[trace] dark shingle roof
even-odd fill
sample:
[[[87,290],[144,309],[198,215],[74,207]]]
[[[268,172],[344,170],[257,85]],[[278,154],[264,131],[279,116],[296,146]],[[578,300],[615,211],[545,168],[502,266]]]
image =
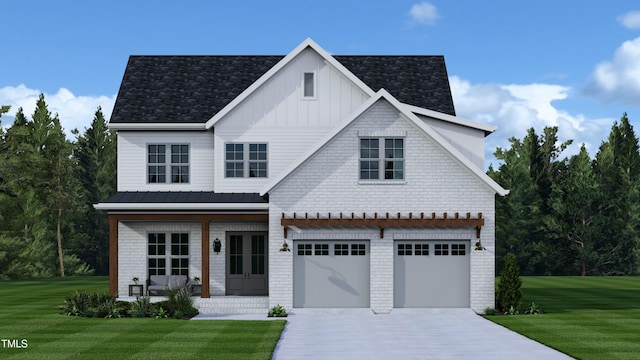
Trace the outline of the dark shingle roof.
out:
[[[207,121],[277,63],[284,56],[130,56],[110,121],[114,123],[203,123]],[[401,102],[453,115],[455,114],[446,68],[443,56],[334,56],[337,60],[375,91],[384,88]]]
[[[268,203],[268,200],[262,197],[257,193],[226,193],[204,192],[171,192],[167,191],[155,192],[119,192],[101,203],[194,203]]]

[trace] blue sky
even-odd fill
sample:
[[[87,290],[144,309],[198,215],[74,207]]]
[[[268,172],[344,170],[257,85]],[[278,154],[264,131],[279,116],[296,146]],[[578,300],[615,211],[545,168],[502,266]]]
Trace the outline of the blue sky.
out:
[[[561,140],[572,139],[577,143],[567,154],[575,152],[580,143],[585,142],[592,157],[615,121],[626,111],[636,129],[640,132],[640,4],[637,0],[489,1],[465,0],[395,1],[220,1],[186,0],[180,1],[118,0],[102,1],[0,0],[0,13],[2,28],[0,64],[0,104],[13,105],[10,113],[4,116],[2,125],[7,126],[19,106],[31,115],[38,93],[44,93],[51,111],[58,113],[66,130],[88,126],[98,105],[110,114],[129,55],[182,55],[287,54],[308,36],[330,53],[338,55],[444,55],[446,61],[458,116],[498,126],[499,130],[487,138],[487,163],[496,161],[489,156],[497,146],[508,146],[507,139],[512,136],[523,138],[527,128],[534,126],[540,133],[544,126],[559,125]]]

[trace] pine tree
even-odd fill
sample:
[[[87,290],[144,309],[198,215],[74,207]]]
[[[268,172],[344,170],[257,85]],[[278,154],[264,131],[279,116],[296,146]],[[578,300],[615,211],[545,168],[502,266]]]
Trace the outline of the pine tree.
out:
[[[508,253],[505,257],[504,264],[497,287],[496,297],[498,309],[505,312],[512,307],[515,309],[519,308],[522,295],[521,291],[522,281],[519,276],[519,270],[515,255],[512,253]]]
[[[85,261],[95,269],[97,274],[104,275],[108,274],[108,218],[104,212],[95,210],[92,205],[112,196],[116,190],[116,138],[114,133],[108,129],[104,116],[100,108],[98,108],[90,127],[79,137],[74,154],[78,161],[77,176],[81,182],[84,195],[86,212],[78,222],[80,233],[74,240],[74,247],[81,260]]]
[[[562,267],[558,268],[558,273],[562,275],[571,275],[578,271],[582,276],[595,270],[597,263],[597,254],[595,247],[596,230],[593,224],[593,219],[597,212],[595,204],[598,188],[597,181],[591,167],[591,162],[584,143],[580,150],[579,154],[572,156],[569,162],[566,178],[553,184],[549,202],[551,210],[550,214],[545,218],[546,232],[550,238],[555,239],[557,249],[555,259]],[[573,269],[565,264],[574,264]]]
[[[635,274],[637,270],[638,248],[640,225],[640,155],[638,141],[625,113],[619,122],[614,124],[607,140],[601,145],[594,162],[594,172],[597,178],[600,190],[600,196],[597,200],[599,212],[594,224],[601,230],[597,246],[599,249],[599,269],[601,274]]]

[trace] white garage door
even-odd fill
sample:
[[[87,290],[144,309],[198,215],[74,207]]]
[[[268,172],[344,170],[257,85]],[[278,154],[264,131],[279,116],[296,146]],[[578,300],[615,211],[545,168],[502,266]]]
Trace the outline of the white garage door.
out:
[[[395,240],[394,245],[394,307],[403,308],[470,307],[470,241],[430,240]]]
[[[370,301],[370,280],[369,241],[344,241],[300,240],[294,242],[294,268],[293,281],[294,293],[293,303],[294,307],[321,308],[340,308],[369,307]]]

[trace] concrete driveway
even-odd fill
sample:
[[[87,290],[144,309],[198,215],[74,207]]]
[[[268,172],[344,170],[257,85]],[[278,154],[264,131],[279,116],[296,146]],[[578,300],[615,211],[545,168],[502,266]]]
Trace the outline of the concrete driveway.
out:
[[[484,319],[469,309],[395,309],[389,314],[374,314],[368,309],[294,309],[287,319],[288,323],[276,348],[273,359],[277,360],[322,359],[385,359],[510,359],[571,359],[568,356]]]

